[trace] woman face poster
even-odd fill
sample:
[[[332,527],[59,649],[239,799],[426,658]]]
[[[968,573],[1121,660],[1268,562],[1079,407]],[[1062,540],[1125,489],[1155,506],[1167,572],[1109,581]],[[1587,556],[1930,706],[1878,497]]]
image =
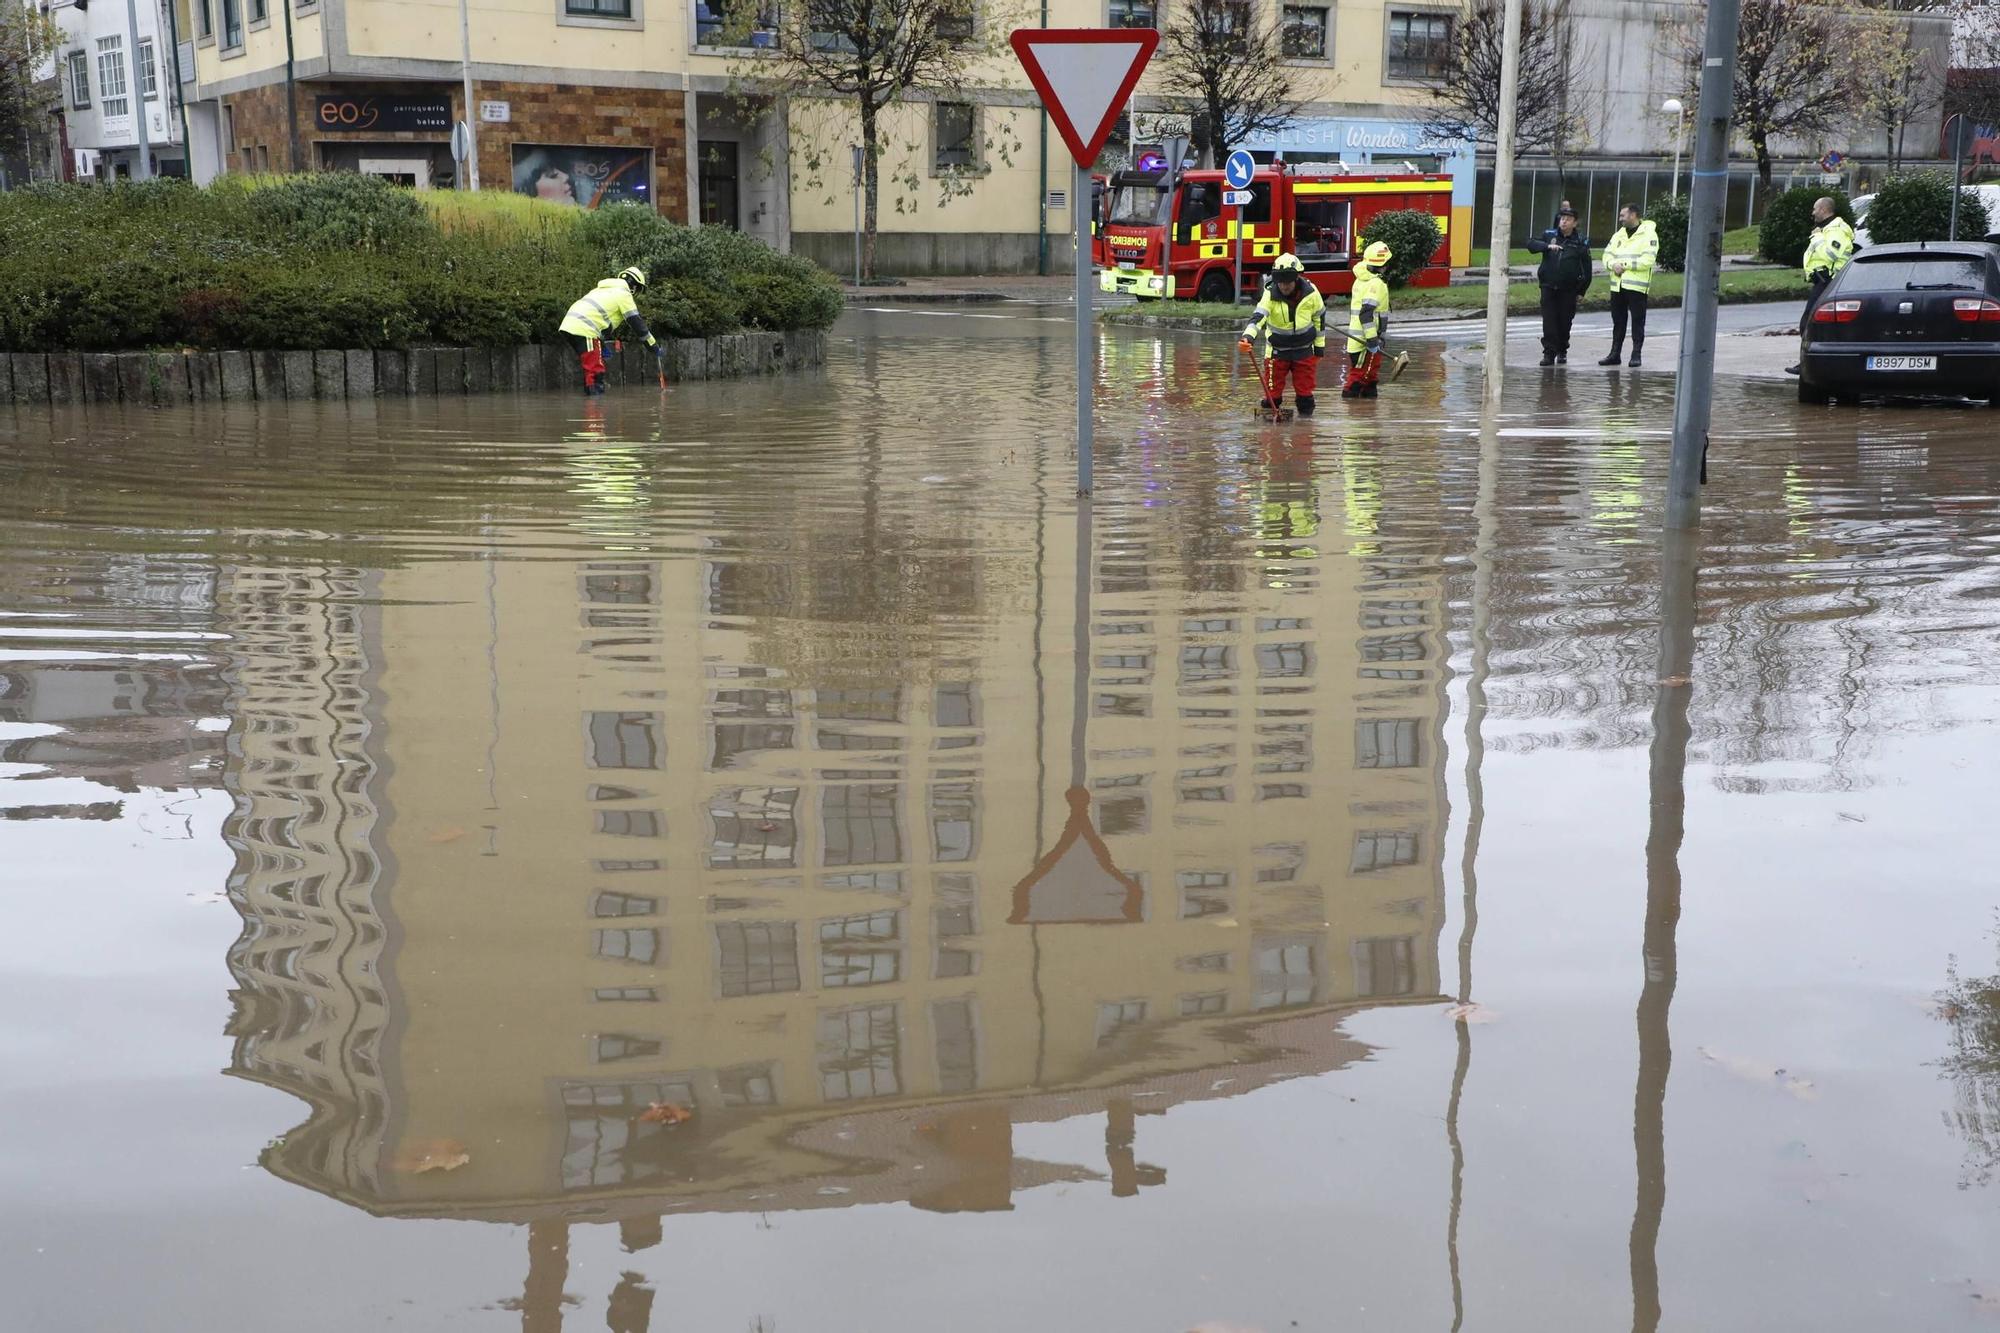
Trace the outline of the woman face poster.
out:
[[[515,192],[558,204],[592,208],[615,202],[633,202],[651,205],[650,179],[651,150],[645,149],[569,146],[514,145],[513,152],[513,180]]]

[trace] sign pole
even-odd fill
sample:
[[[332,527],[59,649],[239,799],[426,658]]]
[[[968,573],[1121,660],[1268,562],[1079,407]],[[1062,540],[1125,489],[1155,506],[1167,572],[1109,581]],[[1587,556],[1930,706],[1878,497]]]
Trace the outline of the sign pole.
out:
[[[463,166],[464,188],[475,191],[480,190],[480,182],[477,149],[475,90],[472,70],[468,0],[460,0],[459,8],[462,54],[462,77],[464,108],[464,123],[466,127],[466,153]]]
[[[1090,166],[1080,163],[1075,166],[1071,207],[1075,242],[1076,363],[1078,402],[1077,430],[1078,494],[1089,496],[1093,488],[1093,371],[1095,339],[1091,290],[1092,265],[1088,213],[1077,202],[1087,197],[1091,187]]]

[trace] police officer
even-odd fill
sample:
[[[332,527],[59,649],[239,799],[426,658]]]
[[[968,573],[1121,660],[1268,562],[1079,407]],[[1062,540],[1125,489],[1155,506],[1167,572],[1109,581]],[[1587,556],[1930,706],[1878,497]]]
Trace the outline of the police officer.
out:
[[[1386,242],[1378,241],[1367,245],[1362,261],[1353,267],[1354,281],[1350,296],[1350,317],[1346,344],[1349,366],[1342,390],[1343,398],[1376,398],[1390,300],[1389,287],[1379,272],[1394,256]]]
[[[1261,331],[1268,335],[1270,347],[1269,378],[1262,407],[1274,410],[1281,405],[1286,379],[1290,377],[1299,417],[1312,417],[1315,407],[1317,360],[1325,355],[1324,298],[1305,276],[1302,262],[1289,252],[1273,259],[1269,283],[1241,337],[1244,347]]]
[[[1577,213],[1567,206],[1558,213],[1558,226],[1555,234],[1529,240],[1527,248],[1542,255],[1537,274],[1541,295],[1543,367],[1566,363],[1572,327],[1580,298],[1588,290],[1593,272],[1589,241],[1579,233]]]
[[[1798,327],[1802,343],[1813,312],[1822,295],[1833,279],[1851,261],[1855,248],[1854,231],[1847,221],[1839,216],[1832,199],[1824,196],[1815,201],[1813,212],[1816,228],[1809,239],[1802,264],[1802,270],[1810,292]],[[1786,368],[1786,374],[1800,374],[1801,365],[1795,364]]]

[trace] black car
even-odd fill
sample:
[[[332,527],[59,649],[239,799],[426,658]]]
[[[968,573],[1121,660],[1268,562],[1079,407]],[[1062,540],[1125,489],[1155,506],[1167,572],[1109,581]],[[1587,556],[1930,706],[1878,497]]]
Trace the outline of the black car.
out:
[[[1826,289],[1806,326],[1800,362],[1799,399],[1806,403],[1854,402],[1864,395],[1951,395],[1978,398],[2000,406],[2000,245],[1987,240],[1873,245],[1860,252]]]

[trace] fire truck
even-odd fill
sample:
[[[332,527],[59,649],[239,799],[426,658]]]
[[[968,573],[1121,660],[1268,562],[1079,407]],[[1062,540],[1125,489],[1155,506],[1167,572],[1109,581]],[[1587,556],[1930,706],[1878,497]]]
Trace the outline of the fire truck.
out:
[[[1247,204],[1224,203],[1229,188],[1219,170],[1186,170],[1169,178],[1162,172],[1123,172],[1110,178],[1096,229],[1093,260],[1101,268],[1100,289],[1145,299],[1176,298],[1227,303],[1231,298],[1239,240],[1241,245],[1243,293],[1255,294],[1276,255],[1296,253],[1316,287],[1325,295],[1345,294],[1352,288],[1352,267],[1364,249],[1361,234],[1375,214],[1399,209],[1431,212],[1443,237],[1451,222],[1452,178],[1441,174],[1364,174],[1329,163],[1259,165],[1250,184]],[[1450,279],[1448,238],[1410,280],[1413,286],[1445,286]]]

